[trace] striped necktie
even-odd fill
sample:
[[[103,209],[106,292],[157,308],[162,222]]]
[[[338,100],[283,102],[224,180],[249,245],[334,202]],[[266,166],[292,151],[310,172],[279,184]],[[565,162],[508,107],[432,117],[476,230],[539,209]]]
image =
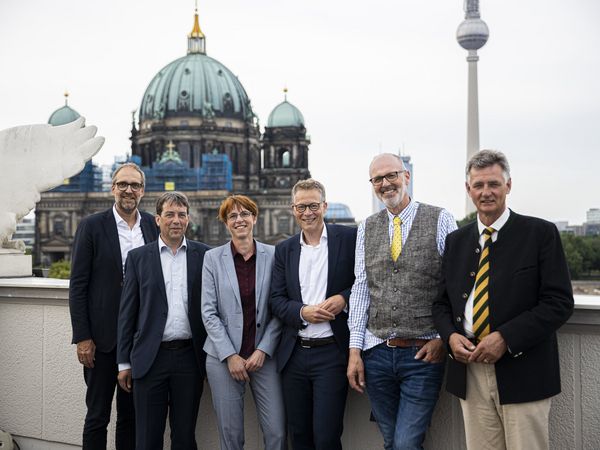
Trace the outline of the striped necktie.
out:
[[[476,276],[473,306],[473,333],[478,340],[482,339],[490,333],[489,316],[489,276],[490,266],[489,261],[491,238],[492,234],[495,230],[490,227],[486,227],[483,232],[484,243],[479,262],[478,271]]]
[[[402,222],[399,216],[395,216],[393,220],[393,227],[394,225],[391,247],[391,256],[394,262],[397,261],[402,249],[402,241],[401,224]]]

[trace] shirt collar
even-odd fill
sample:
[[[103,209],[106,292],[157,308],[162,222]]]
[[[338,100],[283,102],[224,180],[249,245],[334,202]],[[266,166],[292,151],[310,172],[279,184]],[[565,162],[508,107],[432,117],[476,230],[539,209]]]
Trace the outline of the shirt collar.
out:
[[[319,244],[314,247],[318,247],[323,243],[327,241],[327,228],[326,224],[324,224],[322,233],[320,239]],[[300,245],[303,246],[310,246],[310,245],[306,243],[303,237],[303,233],[301,230],[300,235]]]
[[[418,202],[414,201],[411,198],[409,204],[397,215],[395,215],[386,208],[387,213],[389,221],[393,222],[394,217],[398,216],[403,223],[407,221],[409,217],[413,215],[415,211],[418,206]]]
[[[490,225],[497,233],[500,229],[504,226],[508,220],[510,213],[510,209],[506,208],[504,212],[501,215],[495,222]],[[480,236],[483,232],[483,230],[488,227],[482,223],[478,214],[477,216],[477,223]]]
[[[159,251],[161,254],[164,248],[168,248],[170,251],[170,247],[165,244],[159,234],[158,241]],[[187,249],[187,242],[185,236],[184,236],[181,244],[177,249],[177,253],[181,249]]]
[[[129,227],[128,223],[120,216],[116,208],[116,204],[114,204],[112,209],[115,220],[117,224],[118,225],[123,223],[125,224]],[[140,226],[141,222],[141,214],[136,209],[136,221],[134,227],[139,226]]]

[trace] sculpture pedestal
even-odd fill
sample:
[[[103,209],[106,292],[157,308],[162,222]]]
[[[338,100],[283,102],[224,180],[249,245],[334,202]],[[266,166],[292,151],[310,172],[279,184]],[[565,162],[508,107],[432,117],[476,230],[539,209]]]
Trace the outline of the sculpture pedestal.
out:
[[[26,255],[19,251],[13,251],[4,249],[0,249],[0,278],[27,277],[32,277],[32,255]]]

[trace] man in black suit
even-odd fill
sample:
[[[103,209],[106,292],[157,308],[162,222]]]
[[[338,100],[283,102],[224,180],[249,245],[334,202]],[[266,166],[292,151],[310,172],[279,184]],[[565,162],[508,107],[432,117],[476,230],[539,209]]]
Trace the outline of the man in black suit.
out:
[[[511,188],[510,170],[505,156],[501,152],[482,150],[473,156],[467,164],[466,188],[477,209],[477,221],[458,230],[448,236],[443,261],[444,292],[433,305],[434,322],[443,340],[448,344],[451,358],[448,363],[447,390],[461,399],[468,448],[517,449],[515,448],[548,449],[548,421],[551,397],[560,392],[560,376],[556,330],[570,317],[574,304],[570,279],[559,233],[552,223],[537,218],[520,215],[506,208],[506,197]]]
[[[145,450],[162,449],[167,411],[170,419],[172,450],[196,450],[195,429],[205,373],[205,355],[203,348],[206,335],[201,316],[201,284],[204,253],[210,248],[204,244],[186,239],[185,234],[189,221],[189,205],[184,193],[168,192],[158,198],[156,209],[156,222],[161,230],[158,241],[132,251],[127,260],[125,283],[121,300],[118,325],[117,358],[119,365],[119,385],[128,392],[133,391],[135,408],[137,449]]]
[[[354,252],[357,229],[338,225],[325,225],[324,218],[327,208],[324,186],[316,180],[308,179],[297,183],[292,190],[293,212],[302,232],[276,246],[272,279],[270,304],[273,312],[284,324],[280,345],[276,354],[278,371],[282,372],[285,406],[289,431],[294,449],[341,449],[341,438],[347,389],[346,368],[347,363],[349,332],[347,326],[347,303],[354,280]]]
[[[87,411],[83,433],[83,450],[106,449],[107,431],[118,373],[116,360],[117,321],[123,278],[123,270],[128,251],[157,239],[158,232],[152,215],[138,210],[138,205],[144,194],[144,174],[138,166],[132,163],[127,163],[117,168],[112,177],[112,190],[115,200],[114,206],[108,210],[84,218],[78,226],[73,244],[69,297],[70,312],[73,332],[72,342],[77,345],[77,354],[79,361],[84,367],[84,377],[87,387],[86,399]],[[132,396],[118,388],[117,396],[116,449],[120,450],[135,449],[135,440],[133,401]]]

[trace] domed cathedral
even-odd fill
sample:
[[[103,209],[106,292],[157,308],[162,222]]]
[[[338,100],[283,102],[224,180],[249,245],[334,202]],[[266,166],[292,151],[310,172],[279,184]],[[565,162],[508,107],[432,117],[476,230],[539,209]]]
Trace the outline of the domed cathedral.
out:
[[[307,135],[303,116],[299,109],[287,101],[287,87],[284,91],[284,101],[275,107],[269,116],[262,139],[263,157],[263,167],[261,175],[261,187],[269,189],[289,189],[299,180],[309,178],[310,174],[308,168],[308,146],[311,140]]]
[[[152,167],[162,157],[170,140],[182,159],[189,168],[201,168],[203,154],[225,154],[232,164],[233,192],[244,192],[259,189],[260,165],[260,133],[257,119],[252,110],[250,99],[239,80],[226,66],[206,54],[206,38],[200,27],[198,15],[196,10],[193,28],[188,37],[187,55],[168,64],[155,75],[146,90],[140,106],[138,127],[132,126],[132,154],[140,157],[143,166]]]

